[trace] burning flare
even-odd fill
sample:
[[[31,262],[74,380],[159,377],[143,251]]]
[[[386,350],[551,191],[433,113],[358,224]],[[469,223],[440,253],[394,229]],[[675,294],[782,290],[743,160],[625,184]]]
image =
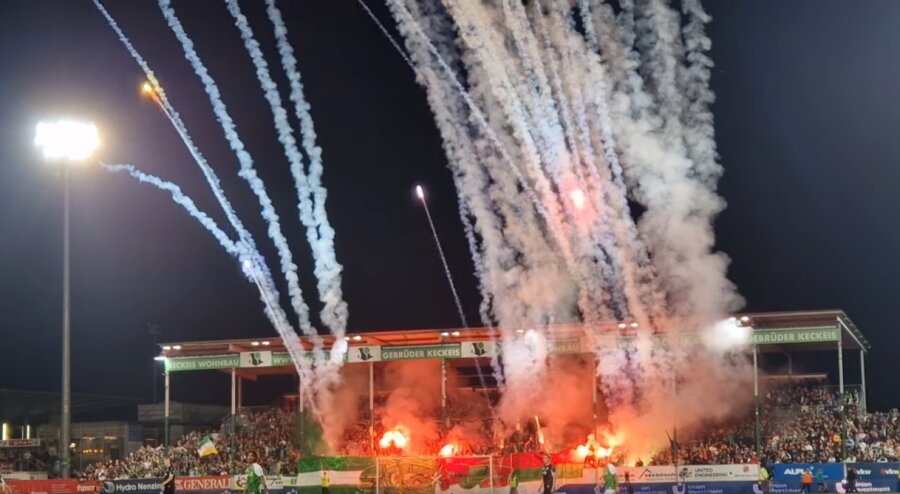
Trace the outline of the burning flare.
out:
[[[379,442],[381,448],[386,449],[392,447],[392,446],[403,450],[409,442],[409,430],[402,426],[396,426],[392,429],[385,432]]]
[[[454,443],[448,443],[442,447],[439,453],[441,457],[449,457],[453,456],[458,453],[459,449],[458,445]]]
[[[581,445],[577,446],[575,451],[577,458],[581,461],[591,458],[598,460],[609,458],[612,454],[614,449],[618,442],[613,437],[607,436],[608,443],[606,447],[602,446],[596,439],[594,434],[588,435],[586,443]]]

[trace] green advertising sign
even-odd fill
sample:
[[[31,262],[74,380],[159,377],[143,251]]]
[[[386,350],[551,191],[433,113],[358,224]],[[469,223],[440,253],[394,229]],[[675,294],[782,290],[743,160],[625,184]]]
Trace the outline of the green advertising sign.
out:
[[[165,361],[165,367],[167,372],[187,371],[227,369],[239,367],[240,363],[240,355],[234,354],[232,355],[222,355],[195,357],[186,357],[170,358]]]
[[[803,344],[825,342],[837,342],[840,337],[840,330],[836,327],[816,327],[812,328],[781,329],[771,330],[755,330],[752,334],[752,343],[756,345],[779,344]]]
[[[465,353],[461,343],[451,343],[434,345],[367,347],[352,347],[350,351],[361,348],[367,348],[365,359],[344,357],[345,362],[392,361],[428,359],[486,358],[500,352],[500,345],[497,341],[490,348],[483,346],[477,350],[466,348]],[[765,329],[753,330],[750,342],[755,345],[802,344],[838,341],[841,335],[838,327],[809,327],[805,328]],[[166,372],[232,369],[253,366],[243,364],[239,354],[190,357],[175,357],[165,360]],[[592,351],[578,338],[548,340],[548,354],[578,354]],[[631,348],[634,344],[634,336],[608,334],[596,337],[593,344],[600,348]],[[286,367],[294,365],[289,355],[285,352],[271,353],[271,367]],[[676,344],[687,345],[701,344],[697,333],[681,333]],[[307,358],[313,359],[313,352],[307,352]],[[326,351],[325,358],[329,358],[330,352]]]
[[[453,344],[392,347],[382,347],[381,352],[381,361],[387,361],[421,359],[446,358],[462,358],[462,352],[461,345],[458,343],[451,343]]]

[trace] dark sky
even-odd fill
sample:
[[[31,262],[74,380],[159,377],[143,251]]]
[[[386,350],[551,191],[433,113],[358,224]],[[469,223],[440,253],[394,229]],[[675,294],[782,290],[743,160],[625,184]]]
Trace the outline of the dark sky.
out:
[[[900,2],[718,0],[705,2],[714,19],[708,30],[713,41],[716,133],[725,174],[719,189],[730,205],[716,223],[719,246],[733,258],[730,274],[753,311],[844,308],[874,345],[869,360],[870,404],[882,408],[899,405],[900,382],[892,378],[900,352],[893,301],[900,291],[900,231],[892,221],[899,208],[900,106]],[[470,319],[476,320],[477,298],[450,177],[424,93],[400,58],[354,0],[280,2],[297,54],[324,155],[329,217],[337,232],[336,251],[344,267],[344,292],[351,309],[350,331],[453,326],[457,318],[421,209],[411,193],[415,182],[427,184],[434,217]],[[102,128],[104,162],[127,162],[180,184],[204,209],[222,218],[198,170],[161,113],[138,93],[141,73],[88,0],[6,0],[0,8],[0,343],[0,387],[58,390],[61,304],[61,180],[32,146],[34,124],[43,117],[65,114],[93,119]],[[73,391],[146,397],[150,395],[152,343],[146,324],[160,324],[164,340],[195,340],[273,335],[253,286],[244,279],[234,259],[162,192],[87,165],[74,173],[72,215]],[[217,83],[279,211],[296,256],[309,302],[315,298],[311,262],[296,213],[293,185],[250,61],[221,1],[178,2],[176,8]],[[198,143],[222,177],[228,193],[262,244],[268,245],[254,198],[236,174],[237,164],[215,122],[207,98],[153,1],[108,1],[108,7],[156,71]],[[261,2],[242,2],[269,54],[273,43]],[[187,399],[192,380],[175,385],[176,399]],[[806,363],[810,369],[831,365],[834,354]],[[858,361],[851,359],[848,380],[858,379]],[[384,5],[368,0],[388,23]],[[223,382],[209,388],[225,398]]]

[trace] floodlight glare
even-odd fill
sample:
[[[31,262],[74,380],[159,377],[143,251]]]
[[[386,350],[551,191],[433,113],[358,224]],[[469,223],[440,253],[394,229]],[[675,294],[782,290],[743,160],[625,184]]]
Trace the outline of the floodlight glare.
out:
[[[46,160],[64,160],[68,162],[78,162],[89,158],[100,145],[99,133],[95,124],[73,121],[57,121],[53,122],[41,122],[36,126],[35,145],[41,149]]]

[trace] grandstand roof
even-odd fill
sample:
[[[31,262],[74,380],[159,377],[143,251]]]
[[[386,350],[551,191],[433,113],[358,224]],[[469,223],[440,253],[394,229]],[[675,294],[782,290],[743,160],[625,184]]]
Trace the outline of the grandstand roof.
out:
[[[471,362],[474,357],[488,358],[495,350],[489,328],[450,329],[403,330],[357,333],[344,337],[349,347],[347,362],[387,361],[423,358],[446,358],[456,360],[460,363]],[[838,338],[845,349],[869,350],[869,343],[843,310],[806,311],[739,314],[734,318],[753,328],[752,341],[761,352],[835,351]],[[254,378],[259,375],[289,373],[293,371],[282,340],[276,336],[267,338],[165,343],[160,345],[161,354],[167,358],[166,367],[171,371],[200,370],[229,370],[235,367],[242,377]],[[554,353],[578,354],[587,352],[579,341],[584,333],[583,325],[560,325],[550,328],[548,339]],[[594,338],[627,338],[635,334],[630,322],[612,321],[597,325]],[[321,336],[325,349],[330,349],[335,342],[334,336]],[[304,337],[300,342],[308,351],[314,347],[309,339]],[[252,354],[258,354],[254,359],[243,361]],[[473,344],[479,344],[476,351]]]

